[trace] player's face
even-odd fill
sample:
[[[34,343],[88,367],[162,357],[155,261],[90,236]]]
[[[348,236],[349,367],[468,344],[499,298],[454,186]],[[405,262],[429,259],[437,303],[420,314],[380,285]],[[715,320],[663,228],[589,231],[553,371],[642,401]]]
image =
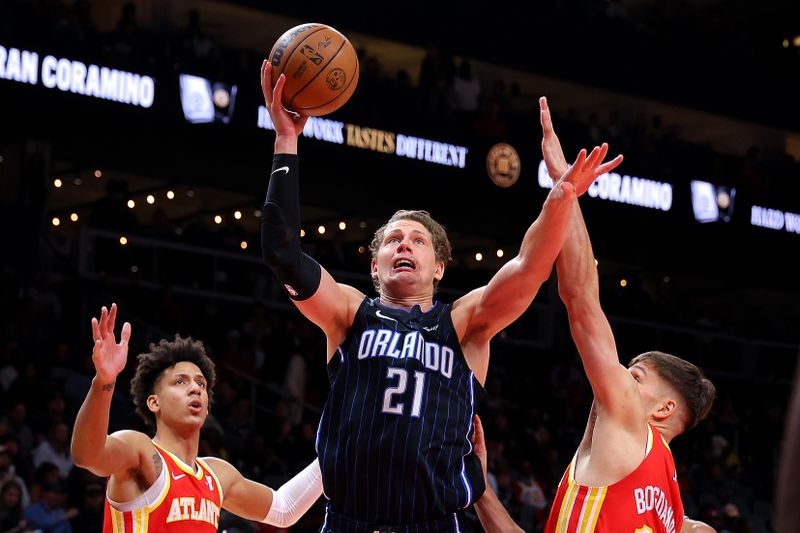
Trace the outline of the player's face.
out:
[[[669,388],[659,374],[651,367],[644,363],[637,363],[628,369],[634,379],[637,383],[642,404],[649,418],[654,418],[657,414],[659,418],[663,416],[665,412],[665,405],[674,401],[669,393]]]
[[[651,407],[657,403],[660,396],[661,385],[659,377],[654,370],[642,363],[638,363],[628,369],[632,377],[637,383],[641,399],[643,404],[648,411]]]
[[[198,366],[189,362],[180,362],[165,370],[156,387],[155,393],[151,398],[155,397],[161,420],[168,425],[193,425],[202,426],[208,414],[208,400],[207,381]]]
[[[381,283],[381,287],[396,291],[411,287],[433,291],[433,280],[441,279],[444,271],[444,265],[443,261],[437,261],[431,233],[421,223],[410,220],[400,220],[390,224],[385,231],[382,243],[372,264],[373,275],[377,275]]]

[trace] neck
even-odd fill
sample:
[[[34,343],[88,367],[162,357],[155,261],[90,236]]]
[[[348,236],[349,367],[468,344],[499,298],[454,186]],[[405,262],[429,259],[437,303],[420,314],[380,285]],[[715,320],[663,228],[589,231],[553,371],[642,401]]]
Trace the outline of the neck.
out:
[[[153,441],[162,448],[170,452],[179,458],[188,466],[195,468],[196,459],[198,454],[200,432],[196,428],[185,434],[178,432],[173,428],[163,426],[158,428]]]
[[[423,312],[426,312],[433,307],[433,299],[431,294],[426,295],[398,297],[384,293],[381,293],[380,298],[380,302],[384,305],[391,307],[399,308],[409,310],[417,304]]]
[[[650,423],[655,427],[666,441],[669,444],[673,438],[679,434],[675,429],[668,424],[663,421],[657,421],[651,420]]]

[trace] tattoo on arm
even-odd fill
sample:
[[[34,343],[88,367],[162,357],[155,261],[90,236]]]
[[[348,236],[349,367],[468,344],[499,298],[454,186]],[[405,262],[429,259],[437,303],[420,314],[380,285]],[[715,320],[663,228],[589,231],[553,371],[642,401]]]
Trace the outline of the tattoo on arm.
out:
[[[153,454],[153,462],[155,466],[157,473],[160,474],[162,465],[162,459],[159,453],[157,452]]]
[[[104,384],[101,389],[102,391],[107,392],[113,391],[115,383],[116,382],[111,382],[113,383]]]

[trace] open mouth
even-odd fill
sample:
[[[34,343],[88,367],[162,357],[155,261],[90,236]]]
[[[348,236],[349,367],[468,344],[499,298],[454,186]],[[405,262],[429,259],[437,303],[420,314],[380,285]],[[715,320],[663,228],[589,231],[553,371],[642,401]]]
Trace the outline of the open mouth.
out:
[[[394,263],[393,268],[396,271],[411,271],[415,270],[416,266],[415,266],[414,262],[408,259],[399,259]]]
[[[202,407],[202,402],[198,400],[194,400],[189,403],[189,407],[194,410],[201,410],[203,406]]]

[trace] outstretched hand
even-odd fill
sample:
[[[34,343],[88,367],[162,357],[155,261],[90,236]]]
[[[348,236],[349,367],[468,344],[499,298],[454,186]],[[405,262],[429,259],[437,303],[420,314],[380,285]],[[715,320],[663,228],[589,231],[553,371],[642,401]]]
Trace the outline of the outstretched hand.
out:
[[[576,195],[580,196],[586,192],[597,177],[614,169],[622,162],[623,156],[621,155],[606,163],[602,163],[608,151],[608,147],[607,143],[603,143],[601,147],[596,146],[588,156],[584,148],[580,151],[574,163],[562,177],[556,181],[555,186],[570,184],[575,190]]]
[[[571,167],[567,164],[559,139],[554,130],[546,97],[541,97],[539,101],[540,105],[540,120],[543,132],[542,145],[542,152],[550,175],[557,186],[569,182],[574,188],[577,196],[584,194],[597,177],[614,169],[622,163],[623,156],[619,155],[610,161],[603,163],[608,152],[608,146],[605,142],[599,147],[595,147],[590,154],[586,155],[586,150],[581,150],[575,162]]]
[[[474,429],[471,440],[473,447],[473,451],[480,461],[484,478],[485,481],[487,474],[487,451],[485,441],[484,433],[481,421],[478,415],[475,414],[473,419]]]
[[[540,120],[543,132],[542,145],[542,153],[550,176],[553,180],[557,180],[565,174],[569,167],[560,144],[560,141],[553,128],[551,115],[546,97],[540,97],[539,101],[540,107]]]
[[[265,59],[262,64],[261,71],[261,84],[266,106],[274,125],[275,129],[277,135],[290,135],[299,136],[308,120],[308,116],[288,111],[283,105],[282,100],[283,92],[286,80],[285,74],[281,74],[273,87],[272,82],[272,65],[268,59]]]
[[[128,345],[131,334],[131,324],[126,321],[122,327],[119,344],[116,341],[114,330],[117,313],[117,304],[112,304],[110,312],[105,306],[102,306],[100,320],[94,317],[91,322],[94,345],[92,357],[98,377],[103,384],[113,383],[118,375],[124,368],[127,361]]]

